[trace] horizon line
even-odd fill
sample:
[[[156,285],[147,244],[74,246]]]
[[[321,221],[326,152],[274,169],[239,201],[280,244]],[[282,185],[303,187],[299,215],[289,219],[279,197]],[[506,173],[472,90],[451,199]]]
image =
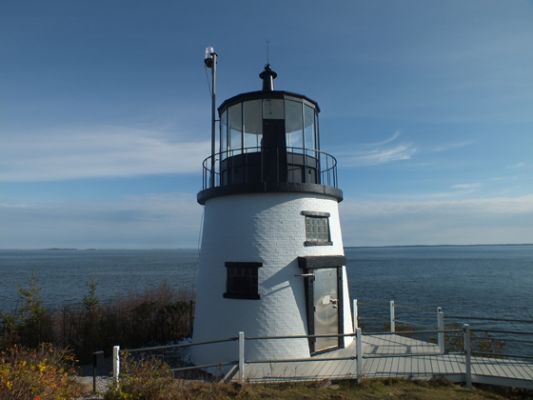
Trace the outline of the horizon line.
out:
[[[187,247],[141,247],[137,248],[115,247],[89,247],[85,248],[67,247],[37,247],[33,248],[0,248],[0,251],[89,251],[112,250],[126,250],[130,251],[143,250],[192,250],[199,251],[199,248]],[[533,246],[533,243],[523,242],[525,243],[484,243],[462,244],[419,244],[397,245],[345,245],[344,248],[401,248],[424,247],[472,247],[495,246]]]

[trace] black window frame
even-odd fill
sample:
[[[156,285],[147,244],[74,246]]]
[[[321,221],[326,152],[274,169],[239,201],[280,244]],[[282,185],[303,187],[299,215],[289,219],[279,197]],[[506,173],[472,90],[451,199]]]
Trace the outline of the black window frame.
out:
[[[302,211],[301,214],[305,217],[304,225],[305,223],[306,239],[304,242],[304,246],[330,246],[334,244],[331,240],[331,232],[330,225],[329,221],[330,213],[326,212],[308,211]],[[327,240],[313,239],[308,239],[307,222],[308,217],[309,218],[322,219],[326,221],[328,238]]]
[[[256,300],[260,299],[259,290],[259,268],[262,267],[262,263],[258,262],[225,262],[225,266],[227,271],[226,276],[226,291],[223,295],[224,298],[235,299],[245,299]],[[242,270],[244,269],[251,271],[251,277],[234,277],[237,270]],[[247,278],[250,281],[246,283]]]

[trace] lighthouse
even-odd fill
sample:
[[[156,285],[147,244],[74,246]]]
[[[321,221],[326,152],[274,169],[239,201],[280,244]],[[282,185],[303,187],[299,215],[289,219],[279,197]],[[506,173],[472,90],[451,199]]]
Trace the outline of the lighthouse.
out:
[[[219,130],[212,138],[212,154],[203,161],[203,186],[196,199],[204,208],[202,238],[196,287],[196,300],[193,343],[235,337],[241,331],[248,337],[336,335],[353,333],[348,280],[338,206],[344,197],[337,183],[337,163],[334,156],[320,150],[319,103],[304,95],[273,88],[277,73],[267,64],[259,76],[262,81],[261,90],[239,94],[224,101],[218,108]],[[346,347],[353,341],[352,337],[332,336],[253,340],[246,341],[246,360],[253,361],[312,357],[317,354]],[[207,364],[235,360],[237,352],[235,341],[193,347],[192,358],[196,364]]]

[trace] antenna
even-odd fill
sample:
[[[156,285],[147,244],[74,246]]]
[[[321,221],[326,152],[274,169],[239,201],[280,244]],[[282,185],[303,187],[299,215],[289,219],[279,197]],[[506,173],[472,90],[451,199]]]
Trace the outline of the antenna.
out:
[[[204,62],[207,68],[211,69],[212,74],[211,95],[212,99],[211,110],[211,115],[212,123],[211,125],[212,129],[211,158],[211,162],[210,187],[215,187],[215,151],[216,129],[216,68],[217,60],[218,56],[213,47],[206,47],[204,57]]]
[[[270,64],[270,40],[266,40],[266,63],[269,64]]]

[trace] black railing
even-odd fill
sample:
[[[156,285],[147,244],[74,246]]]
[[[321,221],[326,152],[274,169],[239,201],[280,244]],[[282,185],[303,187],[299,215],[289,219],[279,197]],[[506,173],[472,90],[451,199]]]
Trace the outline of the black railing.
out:
[[[273,148],[250,147],[236,150],[229,150],[215,154],[213,164],[211,155],[203,161],[203,190],[218,187],[237,184],[277,183],[302,183],[317,184],[338,188],[337,173],[337,161],[335,157],[327,153],[316,150],[307,149],[296,147],[285,147],[287,149]]]

